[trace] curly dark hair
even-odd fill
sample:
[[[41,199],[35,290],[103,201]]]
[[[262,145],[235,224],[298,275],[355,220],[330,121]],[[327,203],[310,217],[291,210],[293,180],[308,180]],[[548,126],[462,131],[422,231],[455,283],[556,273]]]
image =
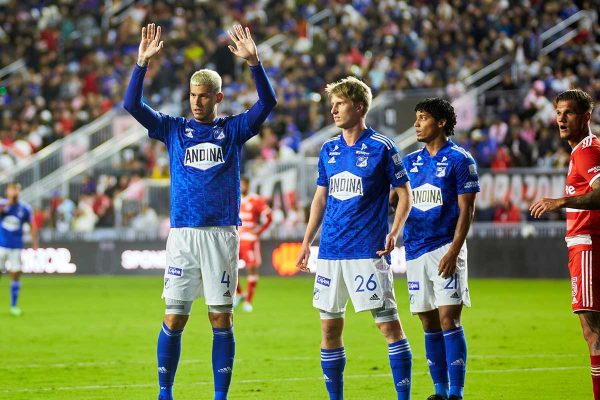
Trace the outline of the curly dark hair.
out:
[[[441,98],[428,98],[418,103],[415,107],[414,111],[428,112],[436,121],[445,120],[446,122],[444,127],[446,136],[450,136],[454,135],[454,128],[456,124],[456,114],[454,109],[450,102]]]

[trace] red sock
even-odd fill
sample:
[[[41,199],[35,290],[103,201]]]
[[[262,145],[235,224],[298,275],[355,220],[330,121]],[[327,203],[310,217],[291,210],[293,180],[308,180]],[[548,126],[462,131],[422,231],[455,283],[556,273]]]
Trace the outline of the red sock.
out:
[[[247,289],[246,302],[251,303],[257,283],[258,279],[258,276],[253,275],[249,275],[248,278],[248,285]]]
[[[591,374],[593,385],[594,400],[600,400],[600,355],[590,355],[591,363]]]
[[[239,280],[238,281],[236,289],[236,292],[238,296],[242,294],[242,290]]]

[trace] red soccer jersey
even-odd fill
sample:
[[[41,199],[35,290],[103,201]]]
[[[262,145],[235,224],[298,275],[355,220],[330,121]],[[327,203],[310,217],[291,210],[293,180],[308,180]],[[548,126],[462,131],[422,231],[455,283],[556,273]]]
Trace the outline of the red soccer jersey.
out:
[[[566,182],[565,192],[567,197],[580,195],[593,191],[592,186],[600,176],[600,140],[595,136],[591,134],[585,138],[572,150]],[[600,210],[581,210],[566,208],[567,230],[566,236],[570,237],[582,235],[600,236]]]
[[[265,199],[255,194],[249,194],[246,196],[242,197],[240,207],[240,218],[242,221],[242,225],[239,230],[240,238],[241,241],[253,241],[257,240],[259,235],[270,225],[272,219],[271,210],[266,203]],[[261,226],[261,219],[264,215],[264,221]]]

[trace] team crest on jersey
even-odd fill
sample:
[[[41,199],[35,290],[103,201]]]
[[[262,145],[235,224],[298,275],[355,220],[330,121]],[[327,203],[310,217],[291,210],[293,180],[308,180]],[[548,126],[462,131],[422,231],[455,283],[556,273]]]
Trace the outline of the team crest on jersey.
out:
[[[329,195],[339,200],[346,200],[363,195],[363,186],[361,178],[347,171],[344,171],[331,177],[329,183]]]
[[[206,170],[224,163],[223,149],[219,146],[211,143],[201,143],[192,147],[186,148],[184,163],[184,165],[202,170]]]
[[[11,232],[15,232],[19,230],[21,223],[20,219],[13,215],[8,215],[2,219],[2,227],[6,230]]]
[[[437,167],[436,172],[436,177],[445,177],[446,175],[446,167]]]
[[[188,128],[185,129],[185,136],[189,138],[193,138],[193,134],[194,130],[193,129],[188,127]]]
[[[443,205],[443,201],[441,191],[441,189],[428,183],[415,188],[412,190],[413,196],[413,207],[414,207],[422,211],[427,211],[435,207]]]
[[[214,127],[213,130],[213,136],[215,140],[221,140],[225,138],[224,128],[222,127]]]
[[[368,157],[366,156],[358,156],[357,159],[356,166],[362,168],[367,167]]]

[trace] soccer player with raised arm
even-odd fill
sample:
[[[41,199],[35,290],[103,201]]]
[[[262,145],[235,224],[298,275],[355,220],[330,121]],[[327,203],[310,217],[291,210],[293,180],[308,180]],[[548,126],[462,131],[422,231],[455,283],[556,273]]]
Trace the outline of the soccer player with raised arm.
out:
[[[249,181],[248,177],[243,176],[240,181],[241,185],[241,192],[240,217],[242,224],[239,231],[240,239],[240,250],[239,255],[240,261],[244,263],[244,268],[247,272],[247,289],[244,295],[239,280],[237,285],[235,306],[239,305],[243,300],[243,310],[250,313],[253,309],[252,302],[254,294],[259,277],[259,268],[262,261],[260,249],[260,236],[270,225],[272,221],[272,211],[264,198],[254,193],[249,193]]]
[[[462,305],[471,306],[467,283],[467,250],[465,242],[474,214],[475,193],[480,191],[476,164],[471,155],[448,138],[455,133],[456,115],[452,106],[448,101],[438,98],[428,98],[415,106],[416,118],[416,137],[425,147],[406,156],[403,161],[411,182],[413,197],[413,206],[406,222],[403,236],[406,253],[408,286],[411,312],[419,315],[425,334],[425,345],[427,361],[436,392],[427,400],[462,399],[466,371],[467,349],[465,337],[461,322]]]
[[[29,223],[33,249],[38,249],[38,234],[36,226],[32,222],[33,214],[30,206],[19,200],[21,185],[16,182],[9,182],[6,187],[6,199],[0,199],[0,272],[7,271],[11,274],[11,299],[10,314],[16,316],[21,316],[22,310],[17,306],[20,289],[21,263],[21,252],[24,247],[23,238],[23,226]]]
[[[554,101],[560,138],[567,141],[572,149],[566,180],[565,192],[566,197],[555,199],[544,198],[536,202],[530,207],[532,216],[538,218],[546,212],[566,207],[566,222],[567,226],[566,239],[568,251],[568,266],[571,278],[572,296],[572,311],[578,315],[590,355],[594,400],[600,400],[600,295],[597,289],[600,285],[600,200],[600,140],[590,131],[590,121],[594,105],[592,97],[587,93],[579,89],[563,91]]]
[[[148,131],[150,138],[162,141],[169,152],[171,183],[171,228],[166,246],[167,266],[165,271],[163,297],[166,303],[166,311],[157,346],[159,388],[159,400],[173,399],[172,388],[181,350],[181,336],[190,314],[193,300],[203,296],[208,307],[208,316],[213,329],[212,360],[216,400],[226,399],[231,379],[235,350],[233,327],[233,298],[237,282],[237,267],[239,239],[236,227],[241,223],[239,219],[240,189],[240,152],[244,143],[258,132],[260,127],[276,104],[276,97],[258,57],[257,49],[248,29],[236,24],[228,33],[235,46],[228,46],[232,53],[246,60],[251,70],[258,94],[258,101],[244,114],[221,118],[217,116],[217,108],[224,98],[221,88],[221,78],[217,72],[205,69],[197,71],[191,76],[189,98],[193,119],[172,117],[155,111],[142,101],[143,80],[149,62],[163,47],[160,27],[151,24],[143,28],[138,58],[124,100],[124,106]]]
[[[388,343],[390,363],[397,399],[410,399],[412,355],[409,343],[402,329],[397,311],[389,255],[394,248],[397,237],[411,207],[410,185],[397,148],[389,138],[366,126],[365,119],[372,100],[371,89],[365,84],[352,76],[326,86],[331,103],[331,111],[335,124],[343,132],[323,144],[319,157],[317,187],[311,207],[309,220],[297,264],[301,270],[306,271],[312,242],[322,222],[322,227],[313,296],[313,306],[320,310],[322,332],[321,351],[321,364],[329,399],[343,399],[343,375],[346,359],[342,337],[346,304],[350,297],[356,312],[369,310]],[[391,230],[387,218],[390,189],[396,193],[399,199]]]

